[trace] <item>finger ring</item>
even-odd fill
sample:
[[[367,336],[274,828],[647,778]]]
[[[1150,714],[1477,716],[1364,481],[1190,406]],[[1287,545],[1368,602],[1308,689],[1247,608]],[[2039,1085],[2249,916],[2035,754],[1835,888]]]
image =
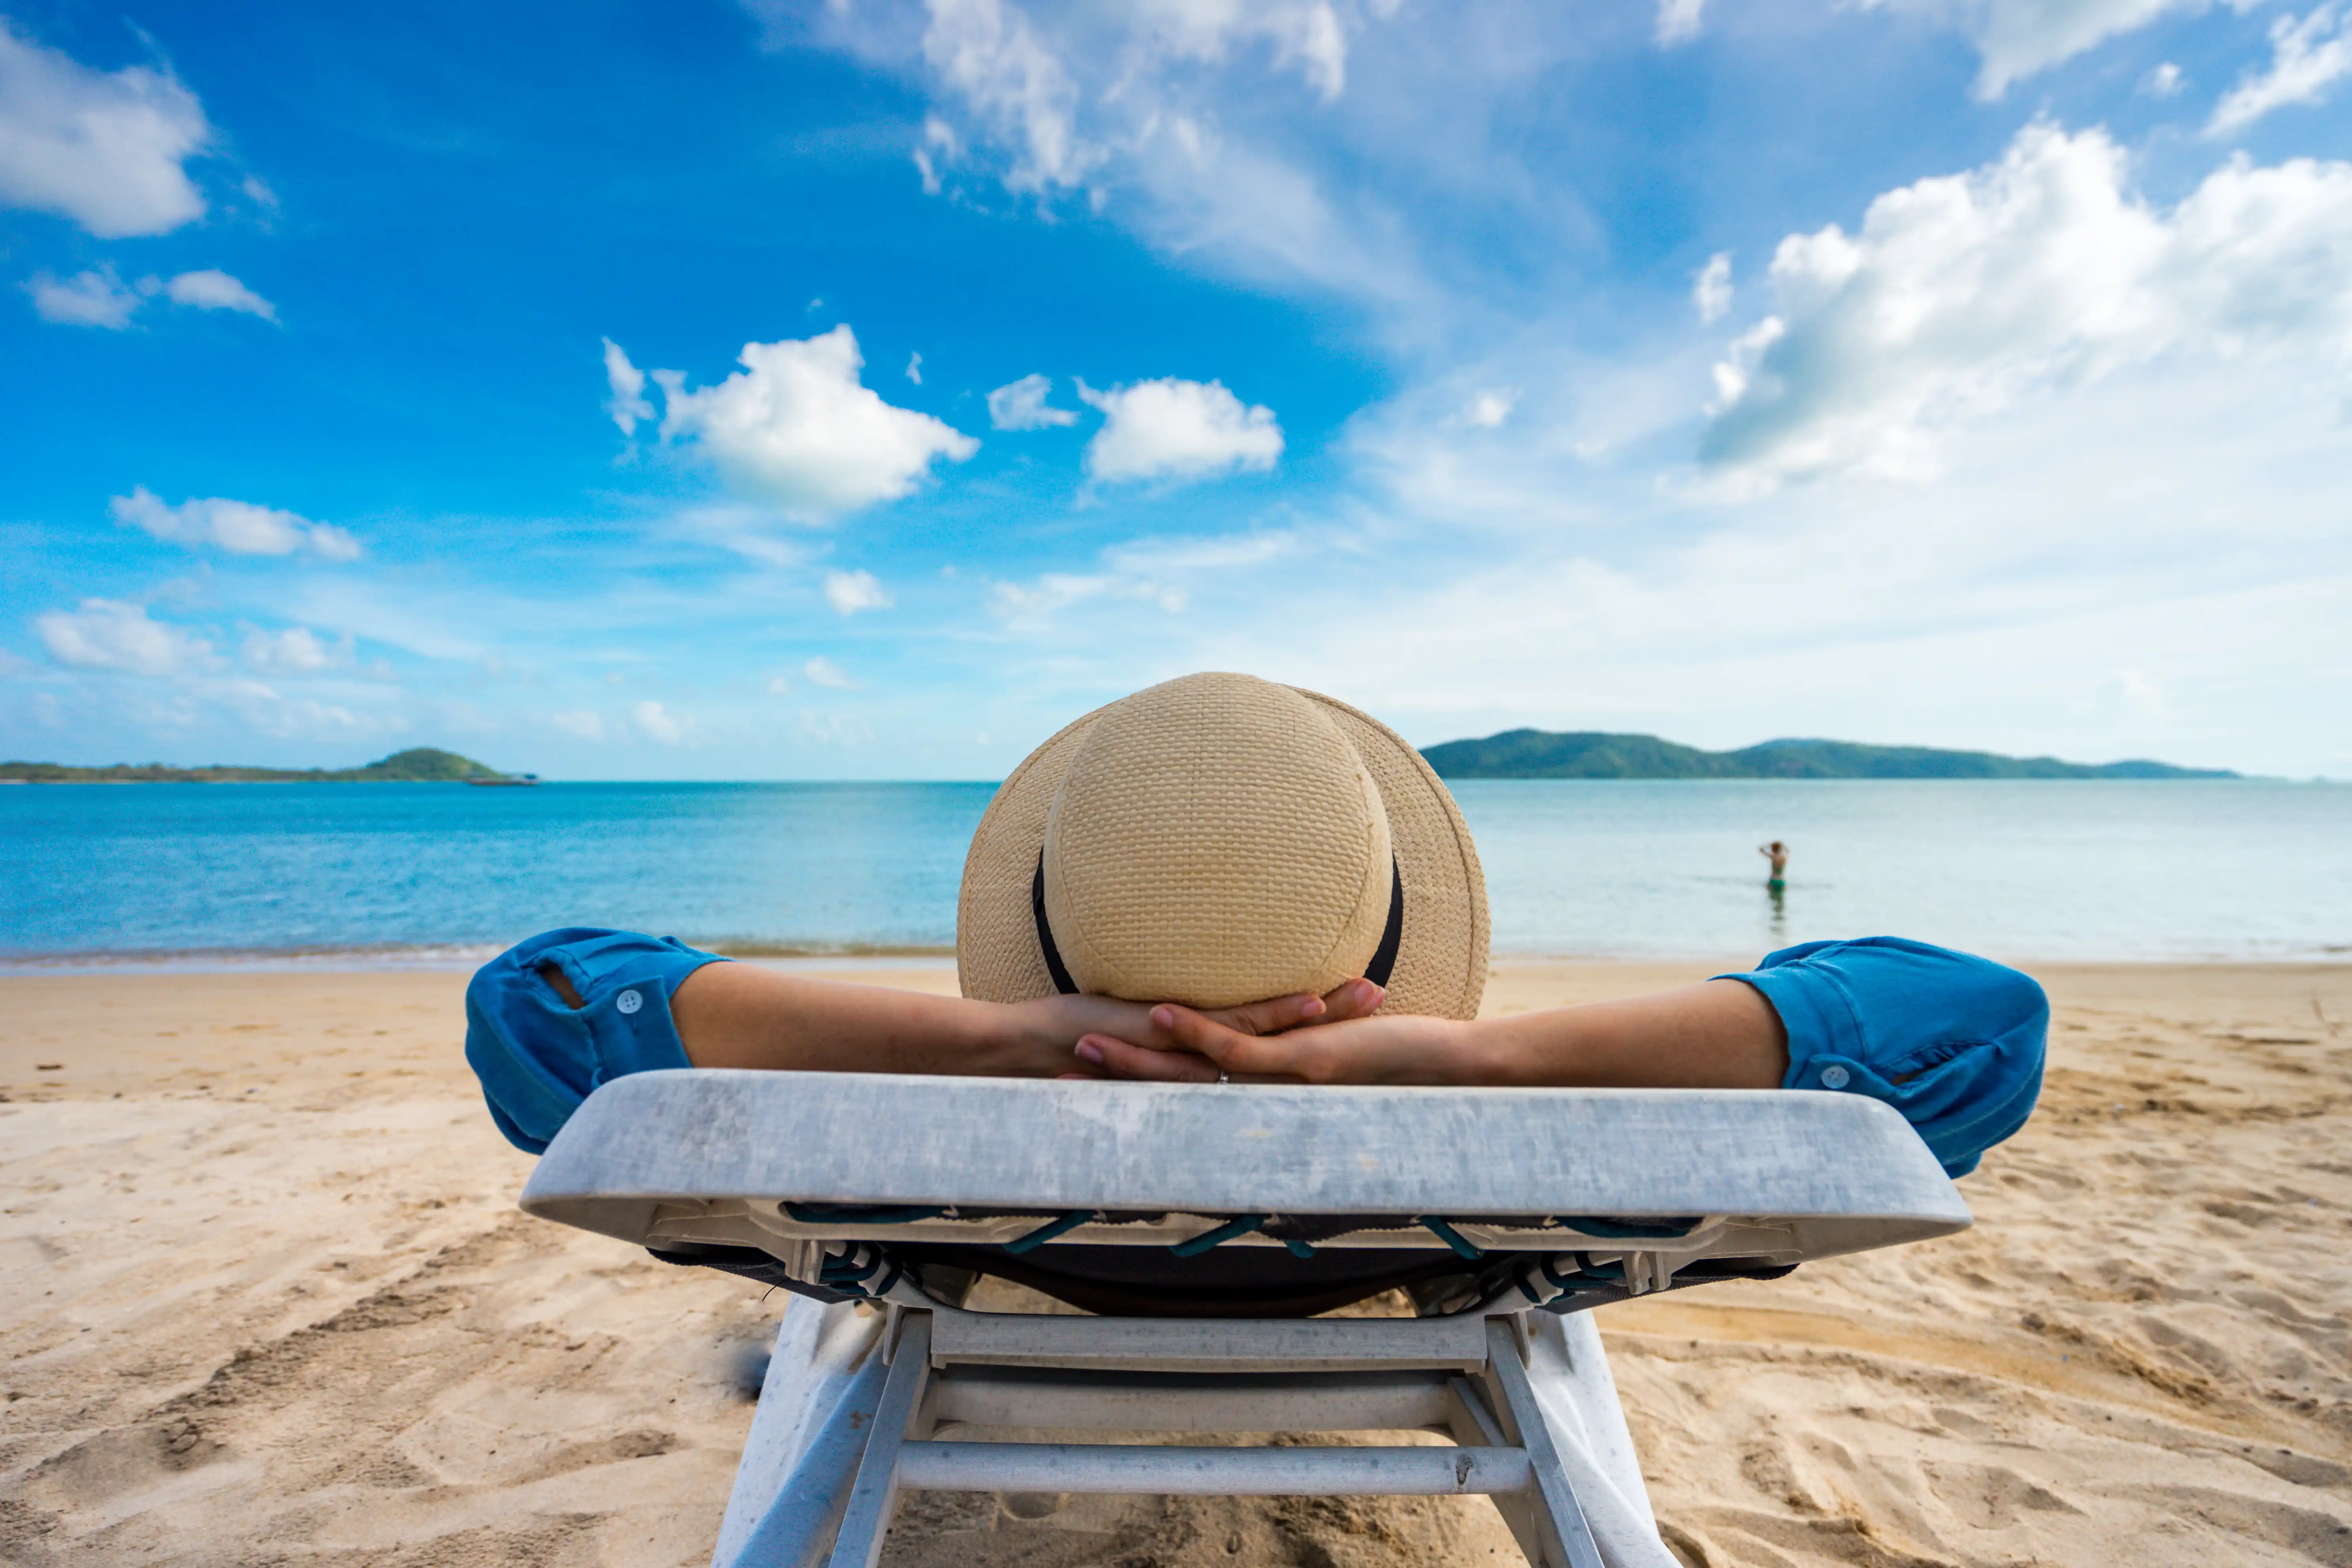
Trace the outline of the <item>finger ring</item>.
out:
[[[1228,1085],[1232,1082],[1230,1071],[1220,1069],[1216,1081],[1220,1085]]]

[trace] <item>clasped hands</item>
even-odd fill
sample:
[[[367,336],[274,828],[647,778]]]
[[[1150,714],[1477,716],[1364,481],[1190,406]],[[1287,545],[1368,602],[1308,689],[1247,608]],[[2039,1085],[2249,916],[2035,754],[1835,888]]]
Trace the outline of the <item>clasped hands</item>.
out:
[[[1079,1025],[1072,1068],[1063,1078],[1202,1083],[1229,1074],[1232,1080],[1344,1084],[1442,1084],[1476,1081],[1467,1058],[1465,1026],[1452,1020],[1406,1016],[1373,1017],[1385,996],[1383,988],[1366,979],[1350,979],[1322,996],[1299,994],[1228,1008],[1202,1011],[1167,1002],[1150,1006],[1091,997],[1056,997],[1047,1003],[1072,1016],[1055,1022]]]

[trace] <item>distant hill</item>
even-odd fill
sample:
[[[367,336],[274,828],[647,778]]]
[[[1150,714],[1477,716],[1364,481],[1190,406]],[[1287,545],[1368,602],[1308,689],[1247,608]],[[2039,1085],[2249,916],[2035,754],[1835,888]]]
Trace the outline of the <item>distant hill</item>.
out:
[[[1478,740],[1459,740],[1424,748],[1422,753],[1443,778],[1454,779],[2221,779],[2240,777],[2232,771],[2189,769],[2147,760],[2084,765],[2046,757],[2015,758],[1989,752],[1875,745],[1813,739],[1779,739],[1733,752],[1708,752],[1646,735],[1598,732],[1550,732],[1521,728]]]
[[[91,767],[63,766],[56,763],[13,762],[0,763],[0,782],[54,783],[93,782],[212,783],[216,782],[380,782],[521,783],[530,776],[506,774],[475,760],[450,752],[429,748],[412,748],[358,768],[336,770],[286,770],[224,765],[182,768],[156,763]]]

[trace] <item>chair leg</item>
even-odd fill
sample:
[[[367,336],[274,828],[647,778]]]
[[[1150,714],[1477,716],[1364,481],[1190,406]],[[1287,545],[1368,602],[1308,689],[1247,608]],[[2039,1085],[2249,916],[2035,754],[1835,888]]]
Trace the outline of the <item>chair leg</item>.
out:
[[[923,1311],[907,1312],[845,1512],[829,1562],[829,1568],[876,1568],[884,1536],[896,1509],[899,1489],[898,1464],[901,1449],[924,1407],[930,1377],[930,1313]]]
[[[1498,1424],[1479,1384],[1466,1376],[1449,1378],[1447,1427],[1456,1445],[1465,1447],[1501,1447],[1516,1446]],[[1488,1499],[1508,1528],[1528,1563],[1539,1568],[1545,1564],[1544,1537],[1534,1508],[1525,1495],[1494,1494]]]
[[[879,1318],[859,1316],[851,1306],[795,1300],[783,1316],[713,1558],[713,1568],[814,1568],[831,1541],[867,1438],[886,1379]]]
[[[1606,1568],[1569,1479],[1552,1433],[1529,1384],[1516,1330],[1506,1319],[1488,1319],[1488,1363],[1486,1381],[1504,1428],[1528,1453],[1532,1484],[1525,1500],[1538,1548],[1537,1568]]]

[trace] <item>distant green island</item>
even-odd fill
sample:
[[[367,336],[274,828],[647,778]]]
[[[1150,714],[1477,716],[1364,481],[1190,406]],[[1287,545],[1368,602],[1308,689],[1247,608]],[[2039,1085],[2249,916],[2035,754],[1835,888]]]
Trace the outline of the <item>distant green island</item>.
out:
[[[263,782],[342,783],[452,783],[479,784],[525,784],[536,782],[534,775],[507,773],[459,754],[433,748],[412,748],[358,768],[295,770],[226,765],[184,768],[156,763],[89,767],[20,762],[0,763],[0,783],[211,783]]]
[[[1422,753],[1439,775],[1448,779],[1850,779],[2139,780],[2231,779],[2242,776],[2228,770],[2192,769],[2142,759],[2086,765],[2047,757],[2020,758],[1987,752],[1803,739],[1775,740],[1736,751],[1708,752],[1643,734],[1556,732],[1519,728],[1482,739],[1453,741],[1424,748]]]
[[[1449,779],[1608,779],[1633,780],[1740,779],[2095,779],[2126,780],[2237,779],[2233,771],[2186,768],[2143,759],[2096,764],[1921,747],[1895,747],[1812,739],[1775,740],[1736,751],[1709,752],[1641,734],[1545,731],[1521,728],[1482,739],[1448,742],[1422,750],[1439,776]],[[294,770],[228,765],[185,768],[156,763],[91,767],[22,762],[0,763],[0,783],[361,783],[383,782],[521,785],[538,782],[534,774],[504,773],[455,752],[415,747],[357,768]]]

